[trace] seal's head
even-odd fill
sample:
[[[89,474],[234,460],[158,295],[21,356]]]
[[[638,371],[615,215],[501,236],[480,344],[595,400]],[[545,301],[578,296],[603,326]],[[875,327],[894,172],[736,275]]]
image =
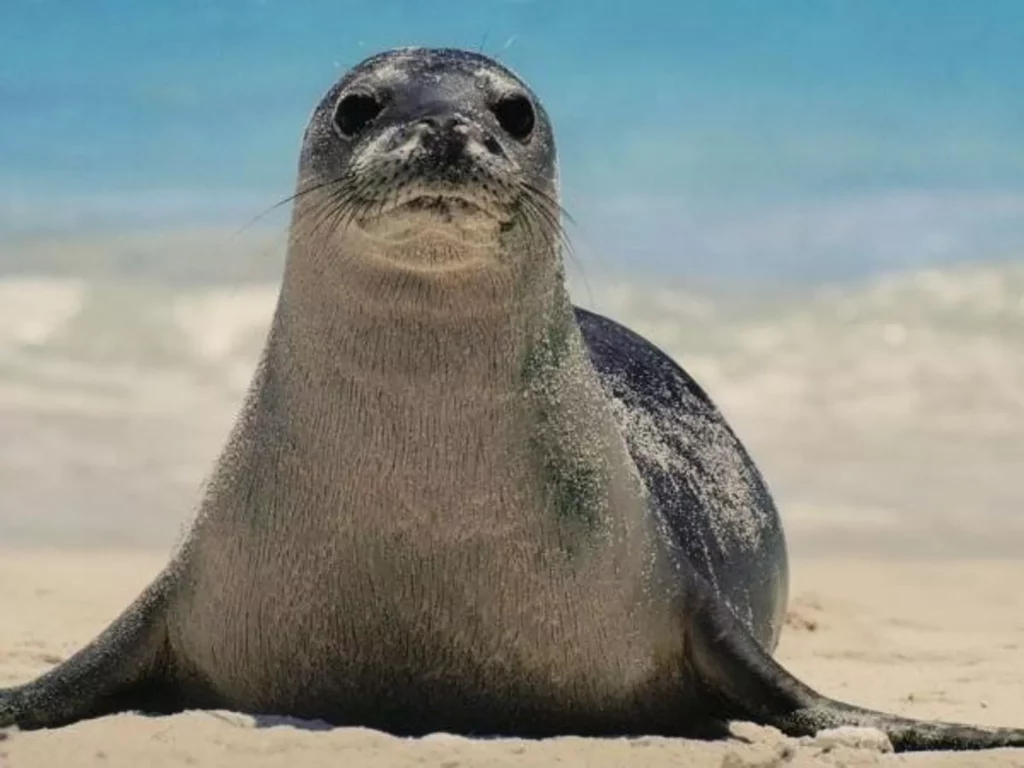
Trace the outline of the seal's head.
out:
[[[555,152],[551,127],[539,100],[514,73],[486,56],[461,50],[412,48],[379,53],[357,65],[330,89],[312,115],[304,138],[297,198],[308,226],[303,235],[338,246],[346,239],[359,238],[360,248],[420,268],[464,260],[466,250],[509,251],[499,246],[509,240],[558,236]],[[423,247],[430,240],[439,247]]]

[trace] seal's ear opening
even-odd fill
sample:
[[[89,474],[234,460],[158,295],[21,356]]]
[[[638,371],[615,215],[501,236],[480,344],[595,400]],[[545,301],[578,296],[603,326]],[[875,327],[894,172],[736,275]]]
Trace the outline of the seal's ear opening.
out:
[[[334,115],[334,124],[343,138],[352,138],[364,129],[382,112],[383,106],[376,96],[368,93],[351,93],[342,98],[336,108]]]
[[[492,107],[492,111],[502,128],[513,138],[520,141],[526,141],[532,133],[536,122],[536,118],[533,106],[529,98],[522,94],[513,94],[501,97]]]

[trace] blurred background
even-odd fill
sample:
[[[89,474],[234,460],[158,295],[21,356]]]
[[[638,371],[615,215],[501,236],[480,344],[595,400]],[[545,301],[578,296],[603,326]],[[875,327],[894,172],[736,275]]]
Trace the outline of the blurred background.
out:
[[[756,458],[775,493],[796,551],[911,552],[925,556],[1020,553],[1024,540],[1020,470],[1024,441],[1024,4],[1015,0],[701,0],[126,0],[3,0],[0,4],[0,542],[168,546],[192,508],[240,403],[272,312],[282,261],[287,207],[252,221],[290,193],[305,119],[331,82],[368,54],[397,45],[444,45],[482,50],[512,67],[532,85],[554,120],[566,207],[574,217],[573,298],[645,333],[679,360],[710,392]]]

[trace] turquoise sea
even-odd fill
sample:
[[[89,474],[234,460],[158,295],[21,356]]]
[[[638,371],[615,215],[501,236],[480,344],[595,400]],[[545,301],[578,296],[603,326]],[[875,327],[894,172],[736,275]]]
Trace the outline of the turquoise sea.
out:
[[[1010,258],[1024,252],[1024,6],[1016,0],[632,0],[1,0],[0,5],[0,271],[13,251],[11,241],[35,234],[206,226],[237,228],[291,191],[297,145],[308,113],[333,78],[366,55],[396,45],[445,45],[481,49],[507,62],[531,83],[553,115],[559,141],[567,208],[578,222],[574,236],[591,248],[597,269],[786,280],[843,277],[929,264]]]

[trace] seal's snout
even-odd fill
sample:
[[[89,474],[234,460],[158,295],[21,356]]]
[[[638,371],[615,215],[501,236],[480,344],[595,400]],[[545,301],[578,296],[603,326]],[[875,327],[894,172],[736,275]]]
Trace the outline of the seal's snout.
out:
[[[385,128],[384,151],[377,156],[386,158],[400,168],[398,174],[389,168],[382,176],[393,195],[389,204],[379,209],[379,215],[392,211],[402,211],[404,217],[410,210],[427,215],[438,221],[460,226],[477,219],[481,213],[492,219],[507,220],[514,187],[513,177],[518,165],[494,132],[494,128],[475,105],[459,105],[444,98],[417,103],[403,114],[398,110],[388,116],[392,121],[392,129]]]
[[[484,153],[503,158],[507,157],[503,148],[491,133],[458,114],[452,114],[443,116],[430,116],[421,118],[413,125],[412,132],[416,139],[425,151],[445,163],[457,162],[468,154],[472,146],[481,148]]]
[[[455,115],[443,118],[431,117],[422,118],[413,125],[411,132],[413,141],[417,143],[426,155],[432,157],[442,164],[457,163],[464,159],[469,141],[469,127]]]

